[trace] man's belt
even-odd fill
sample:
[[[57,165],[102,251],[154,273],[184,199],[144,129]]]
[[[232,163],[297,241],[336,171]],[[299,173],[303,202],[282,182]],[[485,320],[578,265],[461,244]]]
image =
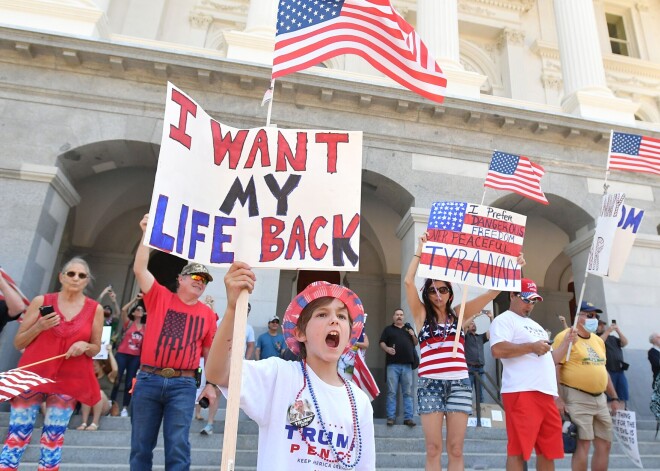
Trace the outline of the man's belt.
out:
[[[154,374],[159,375],[166,378],[179,377],[195,377],[195,370],[189,369],[159,368],[147,365],[142,365],[140,369],[145,372]]]
[[[579,389],[579,388],[572,387],[567,385],[563,383],[561,383],[563,386],[576,390],[594,397],[600,397],[603,393],[604,392],[598,393],[593,393]]]

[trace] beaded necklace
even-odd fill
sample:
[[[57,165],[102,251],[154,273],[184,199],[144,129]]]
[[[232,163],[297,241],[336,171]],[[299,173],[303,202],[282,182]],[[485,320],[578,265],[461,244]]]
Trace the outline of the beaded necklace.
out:
[[[351,469],[355,468],[361,459],[362,447],[362,443],[355,399],[352,390],[346,381],[338,374],[339,377],[347,391],[351,408],[353,428],[353,439],[345,458],[350,458],[350,453],[355,447],[355,442],[357,437],[357,454],[354,463],[350,464],[344,461],[339,455],[333,444],[332,440],[328,440],[332,451],[336,459],[328,459],[320,455],[317,455],[326,462],[335,463],[339,462],[346,469]],[[306,360],[300,360],[304,381],[303,385],[296,397],[296,401],[299,400],[306,386],[308,386],[314,407],[316,415],[320,424],[322,433],[329,437],[328,433],[325,426],[314,390],[307,371]],[[313,447],[304,436],[302,427],[298,429],[302,439],[309,447]]]

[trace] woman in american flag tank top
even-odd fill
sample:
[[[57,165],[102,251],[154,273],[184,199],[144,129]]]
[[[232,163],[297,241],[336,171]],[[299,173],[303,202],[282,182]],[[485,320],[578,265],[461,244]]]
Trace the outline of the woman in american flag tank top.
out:
[[[448,470],[464,470],[463,446],[468,416],[472,411],[472,391],[464,351],[464,334],[462,330],[457,333],[457,323],[458,317],[452,305],[454,294],[451,283],[442,280],[426,279],[421,290],[421,301],[418,297],[415,276],[420,262],[423,244],[427,241],[428,234],[424,233],[420,238],[416,253],[412,259],[405,277],[405,284],[407,299],[418,333],[421,357],[418,373],[418,407],[425,439],[426,453],[426,471],[441,471],[442,438],[442,426],[446,416]],[[501,292],[489,290],[466,303],[462,325],[467,326],[482,309]],[[456,358],[452,356],[453,344],[457,334],[459,337],[459,345]],[[521,255],[519,264],[524,265],[524,260]]]

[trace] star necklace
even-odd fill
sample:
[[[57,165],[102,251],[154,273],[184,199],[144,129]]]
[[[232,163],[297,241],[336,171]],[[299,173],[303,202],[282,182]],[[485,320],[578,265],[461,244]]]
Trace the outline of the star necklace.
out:
[[[351,444],[345,457],[350,459],[350,453],[356,446],[356,438],[357,440],[357,452],[355,460],[352,464],[344,461],[344,459],[339,456],[339,452],[336,450],[332,440],[329,440],[330,447],[336,459],[328,459],[321,455],[317,455],[326,462],[335,463],[339,463],[346,469],[351,469],[355,468],[361,459],[362,449],[362,442],[356,404],[353,393],[349,384],[338,374],[339,377],[347,391],[351,408],[353,431],[353,437]],[[296,397],[296,401],[299,401],[304,389],[308,387],[316,415],[320,424],[322,433],[329,437],[325,424],[322,418],[321,411],[308,374],[306,360],[300,360],[304,381],[303,385]],[[312,446],[303,433],[302,427],[298,428],[302,440],[310,447]]]

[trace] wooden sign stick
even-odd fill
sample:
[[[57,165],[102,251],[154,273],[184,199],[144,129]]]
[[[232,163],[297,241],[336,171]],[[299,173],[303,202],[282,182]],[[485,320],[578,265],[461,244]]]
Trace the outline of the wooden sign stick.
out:
[[[249,292],[246,290],[242,290],[237,300],[236,305],[231,351],[230,370],[223,442],[221,467],[221,471],[234,471],[238,425],[242,371],[242,367],[245,353],[245,341]]]
[[[465,306],[467,301],[468,285],[461,285],[463,293],[462,294],[461,303],[459,311],[459,315],[457,323],[456,332],[456,336],[453,344],[452,355],[453,359],[457,356],[457,352],[460,341],[460,335],[464,314]]]

